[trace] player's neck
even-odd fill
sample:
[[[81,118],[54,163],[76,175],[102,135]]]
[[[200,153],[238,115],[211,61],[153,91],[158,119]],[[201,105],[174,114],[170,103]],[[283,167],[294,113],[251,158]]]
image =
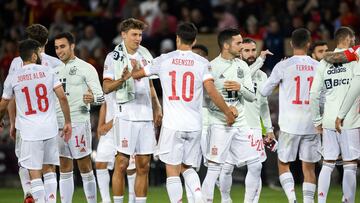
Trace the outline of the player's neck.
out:
[[[293,51],[293,55],[307,55],[307,51],[303,49],[294,49]]]
[[[128,54],[133,55],[137,52],[137,49],[132,49],[128,48],[128,47],[125,43],[125,47]]]
[[[349,47],[347,43],[340,43],[338,44],[337,44],[336,48],[339,49],[348,49]]]
[[[222,54],[220,54],[223,59],[227,60],[231,60],[235,58],[236,57],[232,54],[228,52],[224,51],[222,52],[220,53]]]
[[[34,62],[30,61],[23,61],[23,66],[29,65],[30,64],[34,64]]]
[[[45,46],[44,46],[40,48],[40,53],[45,53]]]
[[[192,46],[184,44],[180,44],[179,46],[178,44],[177,50],[184,51],[191,51],[192,50]]]
[[[76,57],[77,56],[73,55],[71,56],[65,61],[62,62],[65,64],[66,64],[70,61],[75,59]]]

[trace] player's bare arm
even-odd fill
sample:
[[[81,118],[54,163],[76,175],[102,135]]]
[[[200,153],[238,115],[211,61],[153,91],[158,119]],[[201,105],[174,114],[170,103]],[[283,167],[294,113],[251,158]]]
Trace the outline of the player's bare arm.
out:
[[[97,135],[99,139],[101,137],[99,136],[105,135],[113,126],[113,120],[111,120],[108,122],[105,121],[106,115],[106,103],[103,103],[100,109],[99,114],[99,118],[97,130]]]
[[[154,87],[153,84],[152,80],[149,81],[150,85],[150,91],[152,103],[153,115],[153,119],[155,127],[159,127],[161,125],[162,119],[162,109],[159,101]]]
[[[15,121],[16,115],[16,107],[15,98],[12,98],[9,103],[7,108],[9,116],[10,124],[10,137],[14,139],[15,141],[16,135]]]
[[[327,52],[324,56],[324,60],[328,62],[329,63],[333,64],[334,63],[347,63],[349,62],[345,54],[343,53],[345,52]]]
[[[62,86],[59,86],[55,88],[54,91],[59,101],[60,105],[61,108],[64,115],[65,123],[63,127],[63,134],[65,142],[67,142],[70,140],[72,133],[71,121],[70,114],[70,109],[67,98],[64,92],[64,90]]]
[[[208,80],[204,81],[204,86],[209,96],[215,105],[225,114],[227,121],[228,126],[231,126],[235,121],[235,116],[229,107],[228,107],[223,98],[218,92],[212,80]]]
[[[85,104],[90,104],[94,102],[94,97],[93,93],[91,89],[87,89],[89,90],[83,95],[83,100]]]
[[[120,87],[124,82],[130,78],[132,74],[131,73],[128,69],[127,65],[123,70],[121,78],[116,80],[104,79],[103,84],[103,90],[105,94],[112,92]]]

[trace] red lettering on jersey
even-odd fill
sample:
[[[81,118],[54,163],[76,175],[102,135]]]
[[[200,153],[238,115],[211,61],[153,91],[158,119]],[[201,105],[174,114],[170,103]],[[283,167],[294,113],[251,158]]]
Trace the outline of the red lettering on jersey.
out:
[[[18,81],[16,82],[29,81],[27,80],[32,80],[32,78],[31,74],[25,74],[27,75],[22,75],[18,76]]]
[[[193,66],[194,64],[194,60],[182,59],[173,59],[172,62],[172,64],[176,65],[189,66]]]
[[[309,65],[296,65],[296,69],[299,71],[313,71],[314,70],[313,66]]]

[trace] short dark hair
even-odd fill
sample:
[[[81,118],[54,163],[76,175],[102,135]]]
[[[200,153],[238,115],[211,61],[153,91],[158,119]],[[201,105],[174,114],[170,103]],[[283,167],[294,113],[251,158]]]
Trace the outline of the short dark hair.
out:
[[[206,54],[207,57],[208,55],[208,48],[205,46],[201,44],[197,44],[193,46],[192,49],[198,49],[202,51]]]
[[[233,36],[240,35],[240,31],[237,29],[233,28],[229,28],[224,30],[219,33],[217,38],[218,42],[218,44],[221,51],[225,43],[231,43],[232,39]]]
[[[35,24],[28,26],[25,30],[25,31],[27,38],[32,39],[37,41],[42,45],[40,46],[45,46],[45,45],[47,42],[49,33],[47,28],[40,24]]]
[[[176,34],[180,39],[183,44],[190,45],[195,41],[198,31],[196,27],[193,23],[182,23],[177,26]]]
[[[355,36],[355,34],[353,30],[349,27],[341,26],[343,27],[341,27],[335,31],[334,36],[335,40],[337,44],[339,43],[347,37],[349,36],[351,37]]]
[[[21,41],[19,45],[19,52],[20,58],[24,61],[30,61],[33,54],[34,53],[35,53],[40,49],[41,45],[38,41],[31,39],[28,39]]]
[[[55,40],[63,38],[66,38],[71,46],[72,43],[73,44],[75,44],[75,38],[73,34],[69,32],[63,32],[61,33],[60,33],[55,36]]]
[[[310,47],[309,49],[309,53],[312,54],[314,51],[316,47],[321,46],[327,45],[327,42],[322,40],[318,40],[318,41],[313,42]]]
[[[293,48],[297,48],[300,49],[305,48],[308,43],[311,42],[311,34],[309,30],[304,28],[298,28],[292,32],[291,39],[292,44]]]
[[[144,30],[146,27],[145,23],[140,20],[133,18],[129,18],[125,20],[123,20],[120,24],[120,31],[122,32],[126,32],[130,30],[131,29],[133,29]]]
[[[244,38],[243,40],[243,44],[245,44],[254,43],[256,46],[256,41],[250,38]]]

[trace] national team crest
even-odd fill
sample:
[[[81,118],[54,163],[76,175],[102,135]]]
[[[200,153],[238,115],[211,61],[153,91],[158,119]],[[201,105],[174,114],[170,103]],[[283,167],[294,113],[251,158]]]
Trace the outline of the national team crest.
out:
[[[218,155],[218,148],[215,146],[213,146],[211,150],[211,155]]]
[[[239,66],[237,72],[237,77],[240,78],[244,78],[244,72]]]
[[[145,66],[149,63],[146,61],[146,59],[143,58],[142,61],[143,66]]]
[[[128,140],[126,140],[125,138],[120,142],[122,142],[122,146],[123,148],[127,148],[128,146]]]
[[[72,67],[71,66],[69,73],[69,75],[76,75],[77,68],[76,67],[76,66]]]

